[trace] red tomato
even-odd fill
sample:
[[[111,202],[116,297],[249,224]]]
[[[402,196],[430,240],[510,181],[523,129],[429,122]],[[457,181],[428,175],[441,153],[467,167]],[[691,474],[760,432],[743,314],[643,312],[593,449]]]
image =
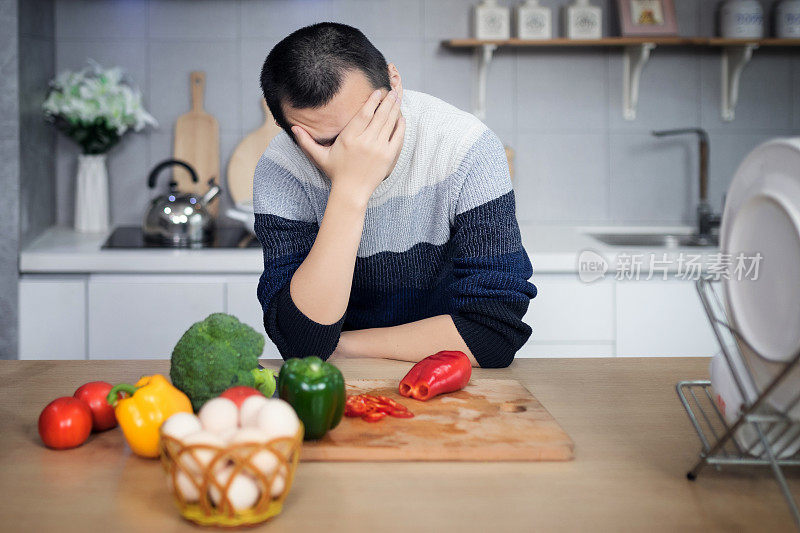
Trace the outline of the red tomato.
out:
[[[90,409],[84,402],[73,397],[61,397],[48,404],[43,410],[39,417],[38,428],[41,439],[46,446],[55,449],[66,449],[76,447],[85,442],[91,432],[92,426],[92,414]]]
[[[261,392],[254,388],[247,386],[235,386],[228,389],[219,396],[233,401],[240,409],[243,402],[249,397],[255,395],[264,396]]]
[[[114,408],[107,402],[107,397],[112,387],[110,383],[99,381],[95,381],[84,384],[75,391],[74,397],[84,402],[90,409],[92,416],[92,430],[97,432],[106,430],[117,426],[117,421],[115,415]]]

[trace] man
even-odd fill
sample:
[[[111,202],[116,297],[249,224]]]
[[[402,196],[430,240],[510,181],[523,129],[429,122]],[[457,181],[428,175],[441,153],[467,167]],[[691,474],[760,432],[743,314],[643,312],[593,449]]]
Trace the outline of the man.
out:
[[[359,30],[342,24],[320,23],[297,30],[275,46],[265,59],[261,75],[262,90],[274,118],[284,131],[274,138],[259,162],[254,176],[255,229],[263,248],[265,265],[258,289],[266,331],[284,357],[345,355],[417,361],[442,349],[464,351],[476,366],[506,367],[532,331],[521,319],[537,289],[527,281],[532,274],[531,262],[521,244],[507,162],[501,141],[475,117],[426,94],[403,90],[399,73]]]

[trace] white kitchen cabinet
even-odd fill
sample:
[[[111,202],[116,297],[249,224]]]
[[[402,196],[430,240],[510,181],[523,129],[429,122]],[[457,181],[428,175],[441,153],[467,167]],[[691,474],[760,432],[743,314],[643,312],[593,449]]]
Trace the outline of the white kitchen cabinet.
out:
[[[265,336],[265,347],[262,357],[280,359],[281,357],[277,348],[267,336],[264,329],[262,308],[257,297],[257,287],[259,278],[256,274],[251,276],[229,277],[226,288],[227,312],[237,317],[241,321],[249,325]]]
[[[614,319],[614,291],[613,280],[604,280],[588,284],[580,281],[575,274],[544,274],[534,276],[532,280],[538,290],[537,296],[533,299],[523,320],[532,327],[533,332],[529,340],[518,353],[518,357],[539,357],[548,354],[575,357],[591,355],[592,346],[598,348],[597,356],[613,355],[613,344],[615,336]]]
[[[264,335],[266,340],[263,358],[280,358],[277,349],[264,332],[262,311],[256,295],[258,274],[140,274],[32,275],[22,276],[20,283],[20,359],[78,359],[169,358],[174,345],[186,329],[213,312],[226,312],[234,315]],[[583,283],[573,274],[546,274],[533,276],[539,291],[523,320],[534,329],[531,337],[516,357],[703,356],[713,355],[717,347],[692,282],[679,280],[617,281],[611,278],[592,283]]]
[[[601,357],[613,357],[615,354],[615,346],[613,342],[597,343],[583,343],[539,342],[534,340],[525,344],[516,355],[517,358],[578,358]]]
[[[88,354],[90,359],[115,359],[138,358],[168,359],[174,346],[184,332],[195,322],[203,319],[210,314],[225,311],[225,284],[222,278],[211,276],[183,275],[92,275],[88,285]]]
[[[19,359],[85,359],[87,354],[86,341],[86,276],[69,277],[62,275],[57,277],[41,276],[23,276],[19,283]]]
[[[617,281],[616,286],[616,331],[618,356],[711,356],[717,351],[718,347],[708,320],[704,312],[693,282],[673,279],[661,280]]]

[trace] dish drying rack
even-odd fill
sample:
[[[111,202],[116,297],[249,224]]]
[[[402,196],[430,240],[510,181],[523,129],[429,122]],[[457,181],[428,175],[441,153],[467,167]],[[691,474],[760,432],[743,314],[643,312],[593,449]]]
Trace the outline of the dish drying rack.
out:
[[[766,388],[751,402],[741,379],[747,379],[754,385],[753,373],[746,360],[739,355],[737,346],[742,343],[758,355],[756,350],[730,325],[720,292],[720,282],[716,280],[701,279],[696,282],[696,288],[721,350],[744,402],[739,416],[733,424],[728,424],[713,397],[710,380],[680,381],[676,386],[677,393],[702,444],[699,460],[687,474],[689,480],[694,481],[705,466],[712,465],[719,470],[723,466],[769,466],[788,505],[796,526],[800,531],[800,512],[783,473],[783,467],[800,467],[800,452],[785,458],[780,457],[795,439],[791,438],[776,446],[782,437],[800,430],[800,423],[773,409],[765,400],[800,363],[800,351],[796,354]],[[758,436],[748,448],[743,448],[733,437],[740,428],[749,424]],[[745,376],[741,376],[735,369],[734,357],[740,357]],[[789,412],[800,400],[800,390],[785,410]],[[761,453],[752,453],[757,447]]]

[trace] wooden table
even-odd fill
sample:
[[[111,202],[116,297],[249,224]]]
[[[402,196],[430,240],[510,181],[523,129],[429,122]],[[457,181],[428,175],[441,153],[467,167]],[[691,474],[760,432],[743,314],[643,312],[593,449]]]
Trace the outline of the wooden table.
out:
[[[695,460],[700,445],[673,390],[677,380],[707,377],[707,359],[547,359],[521,360],[503,370],[476,370],[474,376],[520,380],[539,398],[576,442],[576,460],[564,463],[303,463],[282,515],[262,528],[271,531],[495,531],[562,530],[566,531],[791,530],[790,516],[773,478],[764,470],[718,472],[707,468],[693,484],[684,475]],[[119,429],[93,436],[85,445],[71,451],[51,451],[40,445],[35,422],[42,407],[57,396],[68,395],[86,381],[134,382],[140,375],[168,371],[168,361],[144,361],[0,362],[0,425],[5,442],[0,452],[0,531],[188,531],[196,528],[180,518],[167,490],[160,464],[130,455]],[[339,360],[346,378],[401,378],[409,364],[376,360]],[[794,493],[800,494],[800,475],[788,472]]]

